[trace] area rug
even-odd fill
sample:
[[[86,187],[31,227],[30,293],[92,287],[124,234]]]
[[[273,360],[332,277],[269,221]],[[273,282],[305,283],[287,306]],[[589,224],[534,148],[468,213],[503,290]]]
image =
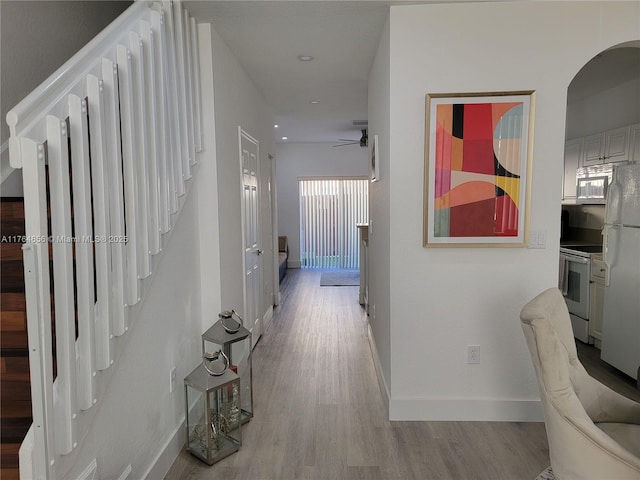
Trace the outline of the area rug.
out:
[[[358,286],[360,283],[360,274],[358,270],[337,270],[335,271],[326,271],[321,274],[320,285],[323,286]]]
[[[535,480],[555,480],[555,477],[552,470],[551,466],[550,466],[542,472],[537,476]]]

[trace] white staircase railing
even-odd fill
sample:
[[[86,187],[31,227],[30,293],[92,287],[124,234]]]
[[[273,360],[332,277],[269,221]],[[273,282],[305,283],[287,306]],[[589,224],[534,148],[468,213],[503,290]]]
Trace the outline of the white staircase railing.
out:
[[[105,373],[120,355],[118,337],[124,335],[135,319],[129,317],[130,307],[143,300],[143,280],[152,274],[155,258],[163,248],[163,235],[171,230],[201,145],[200,94],[196,24],[179,2],[137,2],[27,97],[7,114],[11,166],[23,169],[26,237],[24,256],[33,411],[32,437],[34,442],[31,462],[34,478],[62,478],[66,472],[57,470],[58,460],[78,447],[89,431],[99,398],[110,375]],[[52,328],[55,332],[55,358],[52,343]]]

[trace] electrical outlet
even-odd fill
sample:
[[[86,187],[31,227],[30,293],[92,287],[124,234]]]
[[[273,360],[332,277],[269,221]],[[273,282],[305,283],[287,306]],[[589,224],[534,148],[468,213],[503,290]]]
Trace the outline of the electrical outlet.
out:
[[[176,367],[174,366],[170,371],[170,392],[173,392],[176,388]]]
[[[467,363],[470,364],[479,364],[480,362],[480,346],[478,345],[469,345],[467,348]]]
[[[374,320],[376,317],[376,307],[374,303],[371,308],[371,315]]]

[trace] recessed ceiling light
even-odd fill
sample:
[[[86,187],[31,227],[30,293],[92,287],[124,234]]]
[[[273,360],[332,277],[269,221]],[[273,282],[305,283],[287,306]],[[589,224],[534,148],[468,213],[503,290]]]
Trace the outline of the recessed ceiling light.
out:
[[[321,103],[317,100],[313,100],[308,103],[312,104],[317,104]]]
[[[298,60],[305,62],[311,61],[315,58],[313,56],[309,55],[300,55],[296,58],[298,58]]]
[[[288,140],[288,137],[284,136],[283,135],[282,140]]]
[[[275,123],[274,128],[278,128],[279,126],[280,125],[276,124]]]

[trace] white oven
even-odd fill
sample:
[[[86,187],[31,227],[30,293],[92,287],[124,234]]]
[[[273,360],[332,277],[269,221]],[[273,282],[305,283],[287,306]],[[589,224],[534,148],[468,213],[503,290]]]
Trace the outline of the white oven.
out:
[[[570,314],[575,338],[589,344],[589,330],[588,326],[589,314],[589,306],[590,274],[591,264],[590,255],[564,248],[560,248],[560,264],[559,287],[562,292]]]

